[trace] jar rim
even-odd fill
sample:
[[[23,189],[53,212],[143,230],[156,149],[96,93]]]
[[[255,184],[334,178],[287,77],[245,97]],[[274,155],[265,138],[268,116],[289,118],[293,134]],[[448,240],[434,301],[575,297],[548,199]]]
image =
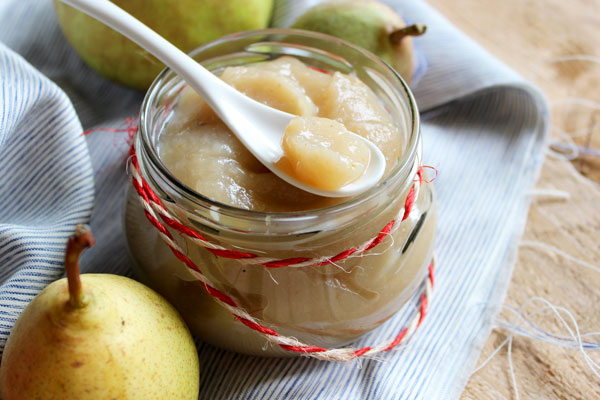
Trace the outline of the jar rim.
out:
[[[174,72],[167,67],[155,79],[148,90],[142,103],[136,141],[136,151],[142,150],[157,171],[168,181],[170,186],[194,205],[202,208],[209,209],[213,212],[223,212],[231,216],[249,219],[275,219],[285,221],[317,218],[321,216],[334,214],[356,208],[384,192],[388,187],[387,183],[400,177],[409,175],[415,166],[415,162],[420,146],[420,117],[414,96],[403,78],[388,64],[380,58],[360,47],[339,38],[320,33],[294,29],[270,28],[258,30],[249,30],[228,35],[204,44],[187,53],[192,57],[218,46],[231,41],[250,38],[254,36],[263,38],[275,35],[282,35],[330,41],[359,53],[384,69],[399,83],[405,94],[408,105],[410,130],[405,148],[401,157],[385,179],[367,191],[337,204],[321,208],[290,212],[272,211],[259,211],[239,208],[209,198],[195,191],[175,177],[163,163],[159,156],[156,146],[152,145],[150,134],[151,130],[150,126],[151,122],[146,116],[150,115],[150,111],[164,83]],[[340,57],[332,53],[334,57]]]

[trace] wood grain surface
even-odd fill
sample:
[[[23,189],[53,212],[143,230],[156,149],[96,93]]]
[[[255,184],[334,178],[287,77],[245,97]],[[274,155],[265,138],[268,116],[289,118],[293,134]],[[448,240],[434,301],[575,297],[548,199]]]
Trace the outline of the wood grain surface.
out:
[[[600,149],[600,110],[595,110],[576,98],[600,103],[600,64],[585,60],[575,60],[581,56],[600,57],[600,0],[453,0],[430,0],[431,4],[462,30],[493,54],[543,90],[552,106],[553,140],[562,141],[571,140],[582,148]],[[526,229],[505,303],[518,308],[536,295],[571,311],[582,333],[600,331],[600,272],[570,260],[559,253],[563,252],[595,266],[600,265],[600,157],[577,158],[571,162],[547,155],[536,189],[560,191],[569,199],[534,194]],[[503,347],[482,369],[472,375],[463,394],[463,399],[498,399],[513,398],[530,399],[600,399],[600,381],[591,371],[580,352],[521,337],[515,336],[512,343],[512,357],[518,393],[514,389],[510,373],[507,346]],[[544,329],[568,336],[567,330],[547,311],[533,317],[534,322]],[[494,330],[483,348],[479,361],[480,365],[510,334],[504,330]],[[600,351],[588,353],[593,360],[600,363]],[[543,304],[530,304],[527,310],[532,311]],[[587,338],[598,343],[600,336]]]

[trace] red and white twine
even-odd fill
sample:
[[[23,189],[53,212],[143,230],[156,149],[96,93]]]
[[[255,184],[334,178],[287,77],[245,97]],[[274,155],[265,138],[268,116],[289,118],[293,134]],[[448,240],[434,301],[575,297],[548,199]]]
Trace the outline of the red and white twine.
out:
[[[230,296],[216,288],[195,263],[187,257],[182,249],[175,241],[167,226],[185,235],[196,244],[205,248],[215,256],[238,260],[238,262],[249,265],[259,265],[269,268],[321,266],[331,264],[346,258],[362,255],[378,245],[388,235],[394,232],[402,222],[409,217],[423,181],[423,169],[419,168],[415,179],[408,193],[403,207],[395,218],[383,227],[375,237],[358,246],[335,255],[316,258],[301,257],[284,259],[261,257],[255,254],[228,249],[210,242],[198,232],[185,225],[170,213],[142,176],[134,149],[132,148],[130,160],[133,185],[138,195],[146,216],[176,257],[184,263],[202,284],[207,293],[231,313],[237,320],[260,334],[269,342],[279,346],[285,350],[328,361],[347,361],[360,357],[366,357],[391,350],[412,335],[422,322],[426,314],[433,290],[435,261],[433,259],[429,266],[425,287],[420,299],[420,306],[407,325],[395,338],[373,346],[358,348],[349,348],[329,349],[305,344],[292,337],[282,336],[253,317],[236,303]]]

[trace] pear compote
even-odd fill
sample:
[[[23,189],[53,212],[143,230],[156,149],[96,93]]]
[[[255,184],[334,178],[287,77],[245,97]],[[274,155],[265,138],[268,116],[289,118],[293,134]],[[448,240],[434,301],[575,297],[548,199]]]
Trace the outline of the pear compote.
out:
[[[373,240],[394,219],[394,228],[372,249],[318,265],[277,267],[253,264],[241,260],[216,256],[181,233],[171,230],[176,243],[216,287],[231,296],[241,308],[282,335],[292,336],[308,344],[330,348],[347,344],[391,318],[412,296],[423,282],[432,256],[436,214],[435,197],[430,184],[422,183],[408,217],[400,223],[404,206],[421,164],[421,151],[418,112],[407,86],[388,66],[358,48],[317,34],[277,30],[274,35],[250,32],[231,37],[197,52],[198,59],[214,60],[221,79],[255,99],[299,117],[290,124],[283,143],[286,154],[283,160],[316,186],[339,186],[358,177],[368,160],[348,139],[347,131],[361,135],[379,147],[386,158],[386,171],[381,181],[367,192],[353,198],[326,198],[307,193],[281,180],[254,158],[202,100],[170,71],[160,76],[145,98],[135,147],[142,175],[173,216],[218,246],[274,260],[291,259],[324,259],[357,248]],[[266,339],[233,318],[230,313],[205,293],[203,286],[173,254],[147,220],[134,190],[129,191],[125,220],[128,242],[137,275],[171,301],[182,315],[193,333],[207,342],[230,350],[257,355],[285,355],[285,350],[265,345]],[[248,50],[255,39],[259,50],[297,54],[301,45],[302,60],[279,54],[266,61]],[[342,57],[352,60],[353,72],[339,68]],[[238,61],[247,55],[249,62]]]
[[[368,146],[346,129],[344,125],[334,120],[317,117],[299,117],[292,120],[285,130],[282,143],[284,154],[277,164],[279,168],[303,183],[316,188],[327,190],[336,190],[359,179],[364,173],[370,163],[370,152]]]
[[[306,184],[326,190],[334,190],[359,178],[367,167],[369,160],[368,147],[347,133],[352,132],[367,138],[379,147],[386,159],[386,173],[395,165],[402,152],[402,137],[399,130],[372,91],[356,77],[338,72],[327,73],[314,69],[291,57],[281,57],[275,60],[249,66],[227,67],[220,76],[223,80],[247,95],[270,106],[300,116],[287,127],[283,142],[284,156],[278,165]],[[310,194],[285,183],[273,174],[251,154],[199,96],[191,88],[185,88],[172,123],[167,126],[160,139],[159,150],[161,159],[174,176],[199,193],[225,204],[254,211],[280,212],[316,209],[340,203],[343,199],[326,198]]]

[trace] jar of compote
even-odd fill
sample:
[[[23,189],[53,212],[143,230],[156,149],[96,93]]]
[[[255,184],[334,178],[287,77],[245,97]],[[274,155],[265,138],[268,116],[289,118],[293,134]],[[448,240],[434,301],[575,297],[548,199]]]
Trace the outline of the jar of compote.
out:
[[[208,107],[175,73],[166,68],[154,82],[143,101],[135,144],[138,172],[172,217],[204,238],[211,246],[250,255],[256,259],[223,257],[174,228],[167,228],[178,246],[208,280],[257,320],[279,333],[315,346],[330,348],[346,345],[385,322],[409,300],[426,277],[433,250],[436,222],[436,198],[431,184],[421,180],[422,152],[418,109],[408,86],[392,68],[366,51],[341,40],[321,34],[302,31],[271,29],[233,34],[193,50],[191,56],[239,90],[264,103],[301,116],[329,118],[372,141],[384,152],[387,166],[383,179],[370,190],[350,198],[328,198],[309,194],[282,181],[258,162],[241,144]],[[287,354],[279,347],[265,345],[265,338],[239,321],[209,295],[195,273],[171,251],[159,231],[148,221],[136,190],[131,187],[126,201],[125,226],[129,248],[137,276],[164,296],[178,309],[194,335],[216,346],[246,354],[276,356]]]

